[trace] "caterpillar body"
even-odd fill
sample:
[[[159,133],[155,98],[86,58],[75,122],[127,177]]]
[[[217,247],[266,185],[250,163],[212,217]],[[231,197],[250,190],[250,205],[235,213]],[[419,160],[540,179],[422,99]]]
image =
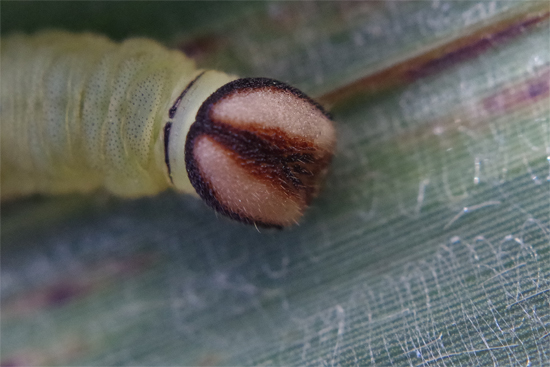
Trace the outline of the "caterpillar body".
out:
[[[188,193],[196,193],[217,211],[239,221],[266,227],[282,227],[296,223],[317,192],[332,156],[335,143],[335,131],[329,117],[322,107],[294,87],[266,78],[239,78],[217,71],[196,69],[194,62],[178,51],[168,49],[151,40],[136,38],[117,44],[102,36],[51,31],[32,35],[13,35],[2,39],[0,72],[1,78],[0,98],[1,188],[2,200],[35,193],[52,194],[92,191],[103,188],[118,196],[133,197],[152,195],[169,188]]]

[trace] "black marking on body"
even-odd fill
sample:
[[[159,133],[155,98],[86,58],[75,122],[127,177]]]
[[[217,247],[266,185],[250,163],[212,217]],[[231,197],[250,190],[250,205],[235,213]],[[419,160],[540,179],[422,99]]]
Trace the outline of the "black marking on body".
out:
[[[172,122],[167,122],[164,127],[164,146],[165,162],[170,180],[173,185],[173,180],[171,174],[171,170],[169,158],[169,141]]]
[[[189,83],[176,100],[173,105],[169,110],[169,118],[173,119],[177,111],[177,109],[183,98],[189,90],[194,84],[205,72],[206,71],[203,71],[194,79]]]

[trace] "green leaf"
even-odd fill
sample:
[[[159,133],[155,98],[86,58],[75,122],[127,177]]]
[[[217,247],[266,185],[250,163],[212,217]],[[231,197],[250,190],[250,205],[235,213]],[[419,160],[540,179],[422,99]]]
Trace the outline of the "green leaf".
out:
[[[2,34],[51,28],[104,33],[117,40],[136,35],[152,37],[190,53],[200,65],[246,76],[267,76],[290,82],[331,106],[338,132],[338,150],[324,190],[298,227],[282,231],[260,231],[219,218],[195,198],[168,192],[157,197],[128,201],[99,194],[92,196],[36,197],[2,205],[1,262],[1,363],[8,365],[342,365],[542,365],[550,363],[550,8],[547,1],[439,1],[400,2],[2,2]]]

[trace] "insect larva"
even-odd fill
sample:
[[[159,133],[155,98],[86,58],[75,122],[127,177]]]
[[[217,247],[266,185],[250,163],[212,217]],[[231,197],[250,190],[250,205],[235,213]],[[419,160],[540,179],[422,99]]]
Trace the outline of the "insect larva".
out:
[[[60,32],[45,32],[33,36],[15,35],[1,39],[1,179],[3,199],[36,193],[52,194],[74,192],[88,192],[102,187],[119,196],[136,197],[155,194],[170,187],[188,193],[196,192],[215,210],[239,221],[267,227],[282,227],[297,222],[317,192],[332,156],[335,143],[335,133],[332,123],[323,108],[301,92],[283,83],[264,78],[238,78],[216,71],[197,70],[193,62],[178,51],[169,50],[148,39],[131,39],[119,44],[97,35]]]

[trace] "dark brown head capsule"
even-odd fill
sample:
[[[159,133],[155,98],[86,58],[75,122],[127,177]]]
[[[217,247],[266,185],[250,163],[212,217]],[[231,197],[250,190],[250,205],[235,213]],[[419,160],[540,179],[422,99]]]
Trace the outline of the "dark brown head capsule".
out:
[[[265,78],[249,78],[235,80],[221,87],[202,104],[187,135],[185,150],[186,167],[191,183],[205,202],[219,212],[239,221],[265,227],[283,227],[296,223],[319,190],[320,183],[328,168],[335,145],[335,132],[332,122],[322,107],[298,90],[283,83]]]

